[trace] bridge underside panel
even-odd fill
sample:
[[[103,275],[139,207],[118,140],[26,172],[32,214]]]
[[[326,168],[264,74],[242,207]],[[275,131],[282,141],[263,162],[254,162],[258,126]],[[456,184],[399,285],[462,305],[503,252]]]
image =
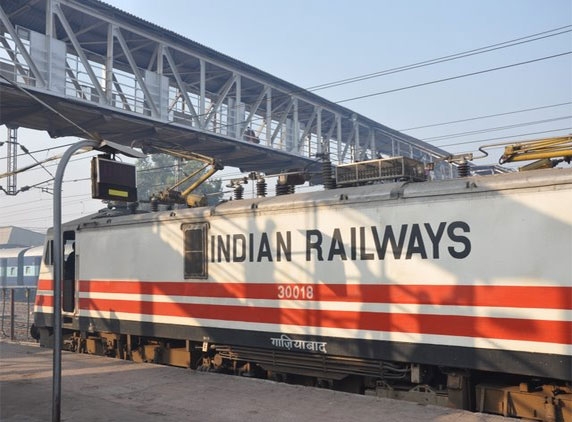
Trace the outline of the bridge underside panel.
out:
[[[152,153],[155,146],[177,150],[181,152],[190,151],[215,158],[226,166],[238,167],[243,171],[259,171],[270,174],[292,169],[312,168],[316,160],[300,157],[274,150],[268,147],[234,139],[173,124],[163,125],[135,116],[119,113],[114,110],[107,110],[80,102],[75,102],[41,94],[33,94],[56,111],[56,113],[25,93],[13,87],[0,84],[2,88],[2,101],[0,101],[0,124],[46,131],[54,138],[67,136],[88,137],[80,128],[85,129],[95,137],[129,146],[140,147]],[[63,116],[71,121],[65,120]]]

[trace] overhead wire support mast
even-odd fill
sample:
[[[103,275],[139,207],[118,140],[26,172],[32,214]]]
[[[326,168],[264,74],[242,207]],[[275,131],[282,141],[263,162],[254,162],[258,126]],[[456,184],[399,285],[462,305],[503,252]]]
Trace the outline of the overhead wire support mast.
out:
[[[17,128],[12,127],[8,126],[8,139],[6,143],[7,145],[7,173],[8,175],[7,188],[5,191],[7,195],[15,195],[18,193],[17,188],[17,148],[18,144],[17,133]]]

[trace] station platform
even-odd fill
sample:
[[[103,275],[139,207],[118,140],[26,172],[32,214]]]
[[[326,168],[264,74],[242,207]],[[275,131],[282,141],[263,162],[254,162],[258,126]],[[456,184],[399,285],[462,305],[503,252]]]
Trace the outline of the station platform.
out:
[[[62,365],[61,421],[98,422],[102,421],[145,422],[215,421],[282,422],[304,421],[321,422],[375,421],[391,422],[412,421],[467,422],[506,422],[512,419],[433,406],[281,383],[271,381],[195,371],[152,364],[144,364],[103,357],[62,352]],[[33,343],[15,343],[0,339],[0,422],[45,422],[51,420],[52,386],[52,350],[41,348]]]

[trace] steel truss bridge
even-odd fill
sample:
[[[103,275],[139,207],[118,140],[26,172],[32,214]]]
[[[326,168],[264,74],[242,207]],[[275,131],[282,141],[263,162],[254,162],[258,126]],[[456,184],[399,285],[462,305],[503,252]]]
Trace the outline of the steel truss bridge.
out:
[[[97,0],[2,0],[0,8],[0,123],[10,128],[23,127],[47,131],[51,137],[75,136],[87,138],[84,128],[95,137],[152,151],[158,147],[184,152],[189,151],[216,158],[225,166],[237,167],[243,171],[258,171],[270,174],[292,169],[310,168],[319,153],[327,153],[335,166],[378,156],[405,156],[426,162],[435,162],[436,178],[450,178],[454,169],[441,159],[447,152],[390,128],[283,80]]]

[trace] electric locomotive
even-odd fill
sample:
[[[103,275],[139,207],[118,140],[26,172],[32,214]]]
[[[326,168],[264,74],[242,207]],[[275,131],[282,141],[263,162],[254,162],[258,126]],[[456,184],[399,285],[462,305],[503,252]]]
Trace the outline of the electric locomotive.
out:
[[[204,369],[297,380],[389,397],[420,398],[426,402],[545,420],[571,420],[572,339],[572,169],[554,169],[417,183],[397,180],[311,192],[229,201],[214,206],[143,213],[98,213],[63,225],[64,241],[75,244],[75,263],[64,275],[63,302],[63,337],[68,349]],[[36,300],[35,323],[43,346],[53,342],[52,235],[48,234]]]

